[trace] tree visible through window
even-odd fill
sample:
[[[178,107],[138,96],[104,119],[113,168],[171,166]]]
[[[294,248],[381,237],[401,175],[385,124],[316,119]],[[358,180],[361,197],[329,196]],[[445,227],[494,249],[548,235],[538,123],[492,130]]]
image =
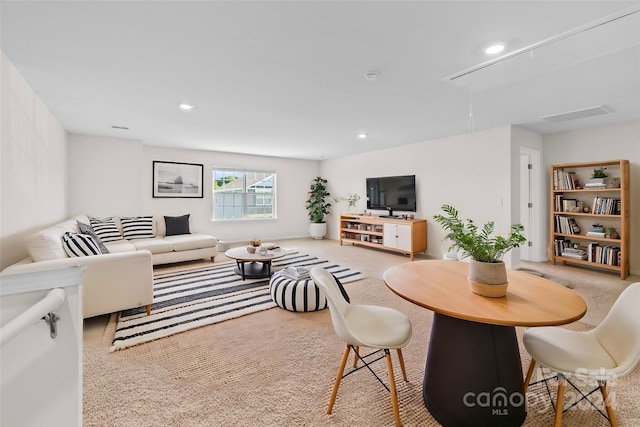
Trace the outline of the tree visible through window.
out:
[[[276,190],[276,173],[272,171],[261,171],[237,169],[219,168],[213,167],[213,220],[242,220],[271,219],[276,218],[275,200]]]

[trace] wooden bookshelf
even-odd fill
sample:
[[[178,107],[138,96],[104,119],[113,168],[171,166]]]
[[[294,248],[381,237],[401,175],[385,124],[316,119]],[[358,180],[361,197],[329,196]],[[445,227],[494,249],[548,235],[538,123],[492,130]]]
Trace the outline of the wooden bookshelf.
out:
[[[550,187],[550,255],[553,263],[559,262],[599,268],[619,272],[621,279],[625,279],[629,275],[630,245],[629,227],[630,213],[629,184],[629,160],[613,160],[578,163],[556,164],[551,166]],[[593,170],[603,168],[608,175],[600,185],[591,178]],[[601,232],[592,231],[596,224],[604,226]],[[619,237],[613,238],[610,231],[613,227],[617,232]],[[601,233],[592,236],[586,233]]]

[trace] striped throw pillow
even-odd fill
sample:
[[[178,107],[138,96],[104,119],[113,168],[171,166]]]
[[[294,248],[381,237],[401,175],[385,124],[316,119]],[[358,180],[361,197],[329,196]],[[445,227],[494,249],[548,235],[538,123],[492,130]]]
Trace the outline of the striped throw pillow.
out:
[[[106,254],[111,253],[102,242],[98,235],[94,231],[90,225],[83,223],[79,221],[76,221],[80,234],[83,234],[91,236],[97,244],[99,249],[102,254]]]
[[[125,240],[126,239],[134,239],[151,238],[155,237],[153,230],[153,216],[143,216],[141,217],[121,217],[120,220],[122,227]]]
[[[79,257],[95,255],[100,255],[101,253],[95,240],[89,235],[66,232],[62,237],[63,247],[66,253],[71,257]]]
[[[102,242],[109,242],[123,239],[122,235],[113,218],[109,217],[104,218],[90,217],[90,224],[94,231],[98,236]]]

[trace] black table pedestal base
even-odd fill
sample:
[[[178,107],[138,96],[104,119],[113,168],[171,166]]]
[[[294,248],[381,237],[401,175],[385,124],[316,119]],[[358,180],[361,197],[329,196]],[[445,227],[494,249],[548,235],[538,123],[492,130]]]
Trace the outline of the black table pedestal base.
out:
[[[463,320],[436,313],[434,317],[423,384],[423,396],[425,404],[434,418],[444,426],[489,426],[493,427],[512,426],[521,426],[526,416],[526,398],[523,394],[523,381],[521,361],[514,327],[492,325]]]
[[[253,262],[243,261],[237,260],[237,266],[234,270],[235,273],[241,275],[243,280],[248,279],[263,278],[267,278],[271,276],[271,261]]]

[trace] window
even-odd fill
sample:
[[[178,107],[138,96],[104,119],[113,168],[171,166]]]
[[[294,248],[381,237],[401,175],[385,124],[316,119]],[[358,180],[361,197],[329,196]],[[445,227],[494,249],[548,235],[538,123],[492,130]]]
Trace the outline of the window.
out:
[[[276,218],[275,202],[276,198],[276,173],[272,171],[261,171],[237,169],[219,168],[213,167],[213,220],[243,220],[272,219]]]

